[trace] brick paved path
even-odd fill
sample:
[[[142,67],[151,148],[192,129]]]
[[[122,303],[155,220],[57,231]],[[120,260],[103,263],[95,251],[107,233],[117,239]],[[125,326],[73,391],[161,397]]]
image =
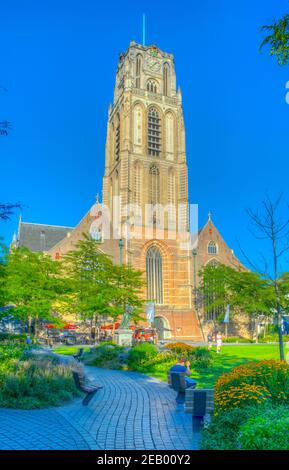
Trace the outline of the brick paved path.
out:
[[[111,371],[90,367],[86,369],[89,376],[104,386],[93,398],[87,407],[82,406],[81,399],[77,399],[65,406],[31,411],[0,409],[0,449],[104,449],[108,450],[117,449],[155,449],[160,450],[187,449],[196,449],[198,445],[198,435],[193,438],[191,416],[186,414],[182,411],[176,411],[175,392],[170,389],[167,384],[143,375],[131,372]]]

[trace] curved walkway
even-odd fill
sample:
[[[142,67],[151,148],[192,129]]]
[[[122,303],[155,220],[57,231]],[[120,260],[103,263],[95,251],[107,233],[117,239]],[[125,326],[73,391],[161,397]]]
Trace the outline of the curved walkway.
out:
[[[182,450],[197,449],[198,437],[192,435],[192,417],[181,411],[176,411],[175,392],[170,389],[167,384],[141,374],[130,372],[114,371],[90,367],[85,370],[88,376],[104,386],[93,398],[87,407],[82,406],[81,398],[77,399],[65,406],[40,410],[22,410],[0,409],[0,449],[88,449],[123,450],[139,449],[172,450],[177,449]]]

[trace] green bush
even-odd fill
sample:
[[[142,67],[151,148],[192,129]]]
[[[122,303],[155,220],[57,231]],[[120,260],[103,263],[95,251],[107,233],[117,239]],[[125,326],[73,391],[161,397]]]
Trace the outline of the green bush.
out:
[[[284,406],[280,406],[276,408],[267,407],[261,415],[253,416],[244,423],[240,428],[240,433],[239,437],[240,443],[240,448],[244,450],[289,450],[289,441],[288,437],[289,433],[289,408]]]
[[[176,354],[183,355],[181,354],[186,355],[193,352],[195,348],[195,347],[192,346],[185,343],[179,342],[175,342],[177,343],[167,343],[165,346],[165,348],[176,353]]]
[[[70,399],[78,394],[75,386],[70,368],[59,365],[55,365],[54,361],[49,358],[37,358],[15,362],[5,374],[1,374],[0,399],[0,406],[4,407],[29,409],[50,406],[57,406],[64,400]]]
[[[228,373],[221,375],[215,383],[215,407],[217,411],[222,410],[229,409],[236,406],[246,406],[248,396],[244,395],[244,390],[250,393],[250,398],[257,404],[262,403],[266,395],[270,401],[277,404],[285,403],[289,405],[289,366],[285,361],[269,360],[265,360],[257,362],[252,362],[240,365],[234,368]]]
[[[202,450],[235,450],[239,448],[239,431],[241,426],[252,416],[256,413],[256,407],[247,407],[242,409],[236,408],[228,412],[222,412],[217,415],[212,417],[212,420],[208,428],[203,430],[200,446]]]
[[[212,365],[213,361],[212,355],[210,351],[206,348],[202,347],[196,347],[193,352],[189,354],[188,359],[190,360],[191,364],[191,368],[193,368],[197,370],[207,369],[208,368]]]
[[[25,344],[26,338],[27,338],[27,334],[23,333],[24,334],[18,334],[4,333],[0,333],[0,343],[9,341],[10,342],[17,342],[21,344]]]
[[[158,353],[156,346],[148,343],[142,343],[135,346],[129,351],[128,362],[129,367],[140,372],[148,370],[151,366],[153,361],[156,357]]]
[[[289,410],[287,406],[281,405],[274,405],[267,403],[257,408],[248,406],[243,408],[235,408],[229,411],[221,412],[213,417],[209,427],[203,431],[200,446],[202,450],[289,450],[289,444],[288,436],[289,430]]]
[[[248,338],[241,337],[235,336],[231,336],[225,339],[224,338],[224,343],[253,343],[254,341],[252,339]]]
[[[85,364],[92,365],[99,367],[107,368],[112,369],[119,369],[123,368],[121,362],[119,358],[120,354],[126,349],[122,346],[119,346],[111,342],[105,342],[107,343],[102,343],[94,348],[91,352],[84,354],[84,360]]]

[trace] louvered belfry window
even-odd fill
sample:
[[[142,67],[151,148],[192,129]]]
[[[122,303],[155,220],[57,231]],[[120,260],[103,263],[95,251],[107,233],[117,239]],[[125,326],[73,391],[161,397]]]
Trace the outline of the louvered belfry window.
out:
[[[161,129],[160,120],[158,112],[155,107],[153,107],[149,109],[148,118],[148,151],[149,155],[155,156],[159,156],[161,151]]]

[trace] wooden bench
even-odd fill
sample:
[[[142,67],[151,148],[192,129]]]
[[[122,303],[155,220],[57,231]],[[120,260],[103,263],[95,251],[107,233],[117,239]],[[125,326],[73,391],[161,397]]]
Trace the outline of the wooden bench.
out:
[[[88,404],[98,390],[102,389],[103,387],[99,385],[92,383],[87,383],[84,374],[81,373],[77,371],[73,371],[73,376],[75,384],[77,389],[85,393],[86,395],[83,400],[82,403],[84,406],[88,405]]]
[[[74,357],[74,359],[78,360],[79,362],[83,354],[84,350],[84,348],[79,348],[76,354],[72,356]]]
[[[205,421],[209,420],[214,408],[214,389],[199,389],[187,388],[185,392],[185,404],[184,408],[186,413],[192,414],[192,424],[194,432],[199,432],[203,426]]]
[[[170,372],[170,382],[171,386],[177,393],[176,402],[179,404],[183,404],[185,400],[185,392],[186,388],[185,375],[184,373],[176,372]]]

